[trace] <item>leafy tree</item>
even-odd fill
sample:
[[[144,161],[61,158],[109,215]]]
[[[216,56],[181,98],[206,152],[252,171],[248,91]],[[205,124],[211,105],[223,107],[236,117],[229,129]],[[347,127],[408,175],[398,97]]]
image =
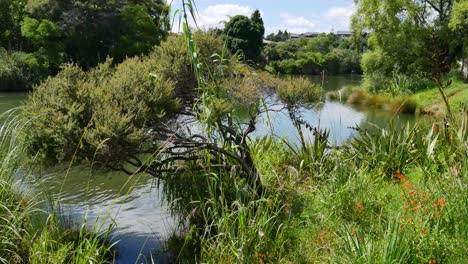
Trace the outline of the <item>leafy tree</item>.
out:
[[[252,14],[251,16],[251,20],[255,23],[259,31],[259,35],[263,40],[263,37],[265,33],[264,23],[259,10],[255,10]]]
[[[258,10],[256,10],[252,15],[252,20],[245,16],[239,15],[233,17],[225,24],[224,33],[227,39],[228,48],[234,53],[238,51],[242,51],[244,55],[245,60],[249,61],[258,62],[260,61],[263,42],[264,28],[263,21]]]
[[[434,44],[442,54],[444,64],[452,66],[461,53],[461,38],[447,28],[455,0],[407,0],[403,1],[385,0],[380,1],[370,0],[355,0],[357,11],[353,18],[353,28],[356,33],[361,34],[366,30],[371,30],[368,42],[370,49],[379,54],[379,61],[388,61],[384,63],[376,63],[368,56],[363,62],[364,73],[368,76],[369,70],[381,72],[379,74],[388,78],[393,74],[416,75],[420,73],[429,74],[435,69],[434,62],[431,58],[434,51]],[[379,70],[372,67],[380,65],[384,68]],[[445,73],[450,67],[442,69]]]
[[[466,67],[465,62],[466,56],[468,53],[468,2],[466,1],[454,2],[453,10],[450,19],[449,26],[452,31],[460,36],[463,40],[463,44],[461,58],[461,73],[463,74],[465,67]]]
[[[13,49],[20,50],[22,42],[21,29],[21,23],[25,14],[25,8],[26,0],[0,0],[0,46],[9,49]]]
[[[127,56],[134,56],[148,53],[152,49],[155,44],[160,43],[163,36],[159,30],[150,14],[145,6],[139,5],[129,5],[124,9],[122,13],[121,30],[126,33],[121,35],[116,44],[111,50],[111,54],[116,61],[121,61]]]
[[[320,34],[320,35],[314,38],[310,39],[307,45],[307,50],[314,52],[318,52],[324,54],[328,53],[333,47],[333,39],[329,36],[325,34]]]

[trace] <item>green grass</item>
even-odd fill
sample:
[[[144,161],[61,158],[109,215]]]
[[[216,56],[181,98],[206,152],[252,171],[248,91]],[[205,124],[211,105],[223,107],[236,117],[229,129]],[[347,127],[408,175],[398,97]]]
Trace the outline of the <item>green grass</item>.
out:
[[[381,94],[373,94],[361,89],[348,89],[338,94],[337,92],[332,92],[327,95],[330,100],[338,100],[352,104],[356,104],[365,106],[381,108],[396,113],[402,113],[415,114],[417,113],[426,114],[438,117],[444,116],[446,113],[446,107],[438,89],[435,85],[428,89],[420,91],[412,95],[396,96]],[[468,105],[468,84],[456,79],[446,91],[450,103],[451,109],[458,111],[462,105]]]
[[[16,186],[14,177],[21,165],[21,146],[16,140],[16,134],[21,128],[12,113],[9,119],[5,118],[0,129],[0,236],[0,263],[32,263],[36,264],[63,263],[104,263],[110,259],[111,245],[107,244],[104,238],[87,230],[83,224],[80,230],[71,230],[66,220],[60,217],[58,211],[47,212],[40,209],[39,205],[42,201],[40,194],[33,197],[21,192]]]
[[[322,140],[307,144],[306,149],[290,145],[279,139],[268,137],[252,141],[250,145],[259,171],[268,190],[261,198],[250,195],[242,181],[235,177],[224,175],[201,176],[184,183],[186,193],[191,193],[189,205],[192,217],[196,212],[202,216],[203,224],[189,226],[185,238],[179,241],[184,245],[186,252],[178,254],[180,263],[393,263],[460,263],[468,252],[468,195],[466,182],[468,178],[468,132],[454,128],[436,132],[429,126],[416,124],[408,126],[402,130],[392,128],[371,133],[362,131],[359,137],[342,148],[323,150]]]
[[[417,93],[411,96],[412,99],[417,102],[421,112],[433,115],[440,115],[446,112],[444,103],[439,92],[438,88],[434,86],[434,87]],[[450,105],[453,110],[459,109],[461,104],[468,105],[468,84],[457,80],[452,83],[450,87],[445,91],[449,99]]]

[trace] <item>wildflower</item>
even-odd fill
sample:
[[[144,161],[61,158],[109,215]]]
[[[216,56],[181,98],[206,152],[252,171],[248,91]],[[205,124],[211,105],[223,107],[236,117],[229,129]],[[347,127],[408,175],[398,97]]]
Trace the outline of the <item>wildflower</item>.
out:
[[[326,233],[330,230],[327,228],[325,228],[323,229],[324,233]]]
[[[423,201],[428,201],[428,199],[425,194],[424,191],[421,195]]]
[[[402,183],[406,182],[409,179],[398,170],[394,172],[394,174],[395,178],[396,178]]]
[[[361,210],[364,208],[362,200],[361,202],[360,200],[357,204],[357,208]]]
[[[430,259],[428,262],[428,264],[435,264],[438,262],[434,259]]]
[[[408,194],[413,197],[417,196],[416,195],[413,191],[408,191]]]
[[[259,237],[263,237],[265,235],[263,231],[259,230],[258,233]]]
[[[438,200],[438,202],[441,208],[444,208],[445,206],[445,202],[446,202],[444,198],[442,198]]]
[[[323,234],[319,234],[318,237],[322,240],[326,239],[325,238],[325,235]]]
[[[316,239],[315,239],[311,242],[316,243],[320,242]]]
[[[409,183],[404,186],[408,189],[412,189],[413,187],[414,186],[410,183]]]
[[[421,233],[424,234],[428,233],[429,232],[428,228],[423,228],[425,229],[422,229]]]
[[[266,255],[260,252],[258,253],[258,257],[262,259],[266,257]]]

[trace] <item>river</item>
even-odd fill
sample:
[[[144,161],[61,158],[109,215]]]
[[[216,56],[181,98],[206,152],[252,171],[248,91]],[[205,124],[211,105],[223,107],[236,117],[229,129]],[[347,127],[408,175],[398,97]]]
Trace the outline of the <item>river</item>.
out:
[[[107,227],[111,223],[115,228],[111,235],[113,241],[117,241],[115,263],[146,263],[146,259],[152,258],[161,263],[165,263],[166,255],[160,252],[162,243],[176,227],[176,222],[171,216],[167,206],[163,201],[158,183],[148,175],[139,175],[131,177],[120,173],[112,172],[100,172],[84,167],[74,167],[63,165],[62,167],[50,168],[41,174],[29,177],[25,184],[30,187],[60,200],[61,211],[73,222],[81,224],[85,218],[89,229],[96,229],[96,220],[99,226]],[[396,115],[380,109],[360,107],[347,105],[340,102],[326,102],[321,104],[302,109],[302,118],[313,126],[330,130],[330,142],[335,145],[342,144],[354,136],[356,132],[349,127],[386,126],[393,120],[399,123],[415,120],[413,115]],[[291,142],[298,142],[297,133],[285,110],[261,115],[255,136],[259,136],[271,133],[284,137]],[[324,92],[340,89],[347,85],[357,85],[360,81],[360,76],[327,76],[323,86]],[[0,94],[0,113],[19,105],[21,101],[26,98],[27,94]],[[320,78],[311,77],[317,82],[321,83]]]

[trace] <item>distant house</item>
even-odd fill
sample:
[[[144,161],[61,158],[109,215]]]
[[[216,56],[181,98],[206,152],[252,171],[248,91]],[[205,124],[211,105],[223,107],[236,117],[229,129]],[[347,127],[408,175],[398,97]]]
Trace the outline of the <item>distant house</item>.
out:
[[[300,34],[294,33],[290,33],[289,35],[289,39],[295,39],[304,38],[308,38],[308,39],[317,37],[317,36],[322,33],[319,32],[308,32]]]
[[[320,35],[322,33],[318,32],[308,32],[301,34],[302,37],[307,38],[314,38]]]
[[[297,39],[301,37],[301,34],[291,33],[289,35],[290,40],[291,39]]]
[[[353,35],[351,31],[337,31],[336,34],[339,38],[348,38],[352,36]]]

